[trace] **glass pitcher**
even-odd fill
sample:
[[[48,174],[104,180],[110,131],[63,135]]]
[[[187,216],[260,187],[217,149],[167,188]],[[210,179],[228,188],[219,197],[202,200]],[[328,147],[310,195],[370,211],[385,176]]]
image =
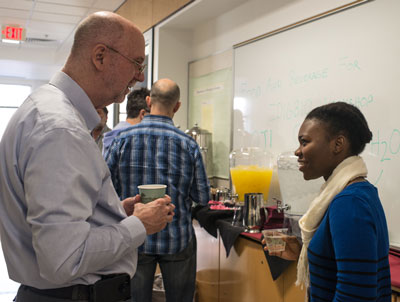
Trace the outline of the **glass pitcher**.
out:
[[[322,177],[318,179],[305,181],[302,173],[299,169],[299,165],[297,161],[297,156],[294,155],[294,152],[283,152],[278,156],[277,167],[278,177],[283,204],[289,204],[291,207],[287,214],[302,215],[306,212],[312,200],[317,196],[324,181]]]
[[[264,197],[264,200],[267,200],[273,171],[273,163],[272,156],[268,151],[258,148],[252,147],[250,148],[242,148],[238,150],[235,150],[230,153],[230,172],[233,190],[234,193],[238,194],[238,200],[244,202],[245,193],[262,193]]]

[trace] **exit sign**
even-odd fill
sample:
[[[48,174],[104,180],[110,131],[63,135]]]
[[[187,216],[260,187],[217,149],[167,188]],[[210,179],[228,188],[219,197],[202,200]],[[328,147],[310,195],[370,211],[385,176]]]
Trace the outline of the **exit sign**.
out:
[[[3,25],[2,28],[2,40],[7,39],[5,40],[21,41],[25,41],[26,37],[25,36],[25,28],[21,27],[18,25]]]

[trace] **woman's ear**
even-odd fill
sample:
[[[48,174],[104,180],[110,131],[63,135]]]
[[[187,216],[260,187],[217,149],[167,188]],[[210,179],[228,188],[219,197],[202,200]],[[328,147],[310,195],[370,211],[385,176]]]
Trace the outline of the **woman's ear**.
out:
[[[333,150],[335,154],[339,154],[339,153],[343,152],[343,150],[347,151],[348,147],[348,142],[345,136],[341,135],[339,135],[335,138],[334,145],[334,150]]]

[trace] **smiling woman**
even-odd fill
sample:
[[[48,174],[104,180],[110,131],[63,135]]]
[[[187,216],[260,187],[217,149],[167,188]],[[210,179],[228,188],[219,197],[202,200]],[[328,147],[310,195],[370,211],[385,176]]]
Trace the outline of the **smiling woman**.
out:
[[[328,301],[357,301],[365,300],[376,301],[390,301],[390,273],[388,259],[389,246],[388,231],[385,216],[377,190],[367,179],[367,168],[360,154],[373,137],[365,118],[357,107],[343,102],[337,102],[317,107],[308,114],[301,126],[298,134],[299,146],[295,151],[299,164],[299,169],[306,180],[323,177],[325,181],[318,196],[312,202],[309,208],[299,221],[303,246],[299,258],[298,265],[297,284],[303,284],[309,289],[310,301],[322,299]]]

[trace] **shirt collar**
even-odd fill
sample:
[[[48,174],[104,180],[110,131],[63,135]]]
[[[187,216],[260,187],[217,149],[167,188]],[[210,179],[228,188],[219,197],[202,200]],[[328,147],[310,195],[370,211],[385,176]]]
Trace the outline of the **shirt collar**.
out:
[[[161,115],[148,114],[150,115],[144,115],[142,122],[145,121],[157,122],[161,122],[170,124],[174,126],[173,120],[169,117]]]
[[[65,73],[59,70],[52,78],[49,83],[62,91],[81,115],[84,119],[89,130],[91,130],[99,123],[101,119],[88,96],[82,88],[69,76]]]

